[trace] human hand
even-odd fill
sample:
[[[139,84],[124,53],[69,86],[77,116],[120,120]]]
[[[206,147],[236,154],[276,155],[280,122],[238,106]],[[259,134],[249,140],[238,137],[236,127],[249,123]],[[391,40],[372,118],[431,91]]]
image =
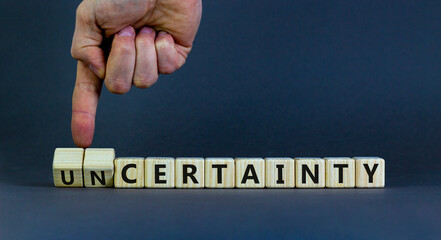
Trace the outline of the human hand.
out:
[[[94,132],[96,111],[103,81],[110,92],[118,94],[123,94],[129,91],[132,84],[140,88],[148,88],[157,81],[158,73],[167,74],[174,72],[183,65],[192,47],[193,41],[199,26],[202,10],[201,0],[84,0],[78,7],[76,17],[76,24],[71,53],[78,61],[76,82],[72,102],[72,121],[71,125],[73,140],[78,147],[87,147],[91,145]],[[109,53],[103,46],[104,41],[114,36]]]

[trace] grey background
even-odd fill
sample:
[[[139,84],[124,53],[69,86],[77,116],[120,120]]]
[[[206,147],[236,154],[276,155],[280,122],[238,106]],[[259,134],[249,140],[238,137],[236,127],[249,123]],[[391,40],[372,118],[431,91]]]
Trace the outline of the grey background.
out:
[[[346,190],[161,190],[57,189],[53,187],[51,167],[54,148],[73,146],[70,130],[71,100],[75,77],[75,61],[69,56],[77,1],[0,1],[1,35],[0,40],[0,239],[37,239],[137,238],[160,239],[175,238],[330,239],[352,238],[363,239],[441,239],[441,233],[441,163],[441,93],[441,2],[435,1],[262,1],[205,0],[201,25],[194,48],[184,68],[169,76],[161,76],[159,82],[148,90],[133,89],[124,96],[112,95],[104,88],[97,115],[96,130],[93,147],[114,147],[118,156],[260,156],[380,156],[386,160],[386,188],[373,190],[350,189]]]

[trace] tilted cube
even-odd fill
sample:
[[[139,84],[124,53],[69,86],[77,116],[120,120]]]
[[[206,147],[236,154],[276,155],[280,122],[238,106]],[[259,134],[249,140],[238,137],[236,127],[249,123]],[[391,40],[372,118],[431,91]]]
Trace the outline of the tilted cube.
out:
[[[83,187],[83,165],[84,149],[80,148],[56,148],[54,153],[53,164],[53,175],[54,185],[57,187]]]

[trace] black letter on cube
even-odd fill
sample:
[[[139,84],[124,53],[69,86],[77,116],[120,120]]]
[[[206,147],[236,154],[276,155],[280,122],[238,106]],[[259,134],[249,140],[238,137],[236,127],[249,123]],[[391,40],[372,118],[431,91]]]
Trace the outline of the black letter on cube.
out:
[[[276,167],[278,171],[278,177],[277,184],[284,184],[283,175],[283,171],[284,165],[279,164],[277,165],[276,166]]]
[[[105,181],[105,175],[104,171],[101,171],[101,178],[99,178],[99,177],[95,171],[91,171],[90,174],[91,172],[91,184],[94,185],[95,185],[95,178],[102,184],[100,185],[104,185],[106,184]]]
[[[259,184],[260,183],[255,170],[254,166],[252,164],[248,164],[245,171],[243,178],[241,182],[243,184],[245,184],[248,179],[250,179],[254,180],[255,184]],[[248,176],[250,171],[251,171],[251,176]]]
[[[314,173],[316,174],[313,174],[307,165],[302,165],[302,183],[305,184],[306,182],[306,174],[307,172],[313,182],[316,184],[318,184],[319,180],[319,175],[318,171],[319,165],[317,164],[315,164],[315,169]]]
[[[227,168],[227,165],[225,164],[214,164],[213,163],[212,168],[216,168],[217,170],[217,177],[218,175],[217,182],[218,184],[222,184],[222,170],[223,168]]]
[[[126,182],[132,184],[136,183],[137,180],[135,179],[129,179],[127,176],[127,170],[130,168],[136,168],[136,164],[127,164],[122,170],[122,179]]]
[[[374,164],[373,168],[372,169],[372,170],[369,169],[369,165],[367,164],[363,164],[364,167],[369,177],[369,183],[373,183],[373,177],[375,172],[376,172],[378,165],[379,164]]]
[[[159,165],[155,165],[155,184],[166,184],[166,180],[160,180],[159,177],[161,176],[165,176],[166,173],[164,172],[160,172],[160,168],[164,168],[167,166],[164,164],[157,164]]]
[[[69,185],[73,184],[74,180],[74,177],[73,170],[71,170],[69,171],[70,177],[70,181],[68,182],[66,181],[65,176],[65,171],[63,170],[62,169],[61,174],[62,181],[65,185]]]
[[[198,184],[198,182],[194,175],[196,172],[196,166],[188,164],[184,164],[183,167],[183,183],[186,184],[188,183],[187,180],[189,176],[193,182],[193,183]],[[187,170],[188,170],[189,167],[191,170],[190,174]]]
[[[339,183],[343,183],[343,172],[344,168],[348,168],[348,164],[334,164],[334,168],[338,168],[339,172]]]

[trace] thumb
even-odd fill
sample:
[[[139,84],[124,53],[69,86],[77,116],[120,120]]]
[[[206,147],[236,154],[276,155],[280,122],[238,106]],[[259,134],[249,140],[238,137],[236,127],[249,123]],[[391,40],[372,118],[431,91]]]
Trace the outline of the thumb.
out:
[[[100,79],[104,79],[105,75],[105,55],[101,45],[103,41],[102,31],[99,26],[97,26],[95,18],[95,14],[92,6],[85,6],[91,2],[83,2],[77,7],[76,17],[76,21],[75,30],[72,43],[71,52],[72,57],[82,62],[92,70]]]

